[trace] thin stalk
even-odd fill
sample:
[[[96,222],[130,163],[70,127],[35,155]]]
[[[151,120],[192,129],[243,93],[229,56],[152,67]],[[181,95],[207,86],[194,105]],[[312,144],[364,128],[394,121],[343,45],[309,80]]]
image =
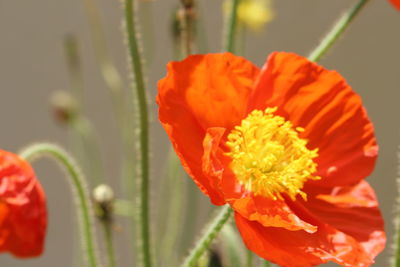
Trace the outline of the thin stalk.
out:
[[[252,267],[253,265],[253,255],[252,251],[248,250],[247,249],[246,261],[247,267]]]
[[[77,117],[71,121],[71,127],[74,132],[74,134],[78,136],[80,140],[79,145],[79,149],[81,152],[82,161],[87,162],[87,167],[89,171],[89,184],[97,185],[105,181],[104,172],[101,156],[101,152],[98,143],[97,137],[95,133],[95,130],[90,120],[83,116],[83,114],[77,114]]]
[[[116,114],[119,120],[123,119],[123,111],[121,108],[125,105],[122,105],[124,98],[122,97],[123,85],[121,76],[116,68],[112,62],[110,58],[102,25],[100,15],[100,13],[94,0],[83,0],[83,2],[88,20],[90,30],[96,57],[99,63],[100,69],[104,80],[111,91],[113,96],[114,106]]]
[[[190,252],[189,256],[184,260],[182,267],[195,267],[198,260],[207,249],[208,249],[212,242],[223,227],[229,220],[232,213],[231,206],[227,205],[222,208],[220,212],[217,216],[209,225],[203,235],[197,242],[194,247]]]
[[[225,51],[234,53],[235,49],[235,44],[234,46],[235,40],[235,36],[237,29],[237,11],[240,0],[231,0],[231,2],[230,11],[226,20],[225,33],[223,47]]]
[[[127,94],[124,90],[124,85],[121,75],[113,62],[109,52],[101,18],[99,9],[95,0],[82,0],[88,21],[91,37],[96,59],[99,64],[101,74],[105,83],[110,91],[114,115],[117,121],[119,131],[123,146],[123,153],[122,172],[123,188],[134,188],[134,184],[129,182],[135,174],[131,163],[134,159],[133,150],[134,142],[132,137],[133,135],[133,127],[130,127],[134,116],[129,115],[134,113],[130,109],[133,105],[133,101],[127,101],[126,98]],[[130,194],[133,192],[127,190],[124,194]]]
[[[192,181],[190,177],[186,174],[184,184],[185,182],[185,192],[183,192],[186,200],[185,203],[185,209],[184,218],[183,222],[185,226],[185,232],[190,233],[194,233],[198,225],[199,211],[200,198],[197,185]],[[181,235],[181,251],[187,250],[187,247],[191,245],[193,241],[193,235]]]
[[[79,43],[76,35],[71,34],[64,37],[64,47],[67,69],[69,74],[70,88],[71,93],[76,105],[76,115],[78,118],[83,115],[82,109],[84,97],[84,78],[82,70],[81,54],[79,48]],[[87,156],[87,152],[93,152],[84,148],[86,143],[78,131],[72,127],[74,119],[65,121],[67,126],[70,127],[70,142],[72,149],[72,153],[80,163],[83,170],[89,176],[89,183],[93,183],[90,178],[96,177],[91,171],[92,162],[91,161],[92,157]],[[76,266],[83,266],[83,255],[80,254],[80,246],[74,246],[74,252],[80,256],[75,258]]]
[[[143,75],[141,54],[139,51],[139,42],[137,37],[135,21],[136,21],[135,13],[136,1],[132,0],[124,0],[125,26],[131,68],[134,79],[133,80],[133,86],[137,97],[139,121],[139,148],[140,154],[136,161],[139,167],[137,168],[140,173],[138,177],[138,193],[139,195],[137,204],[139,227],[138,236],[141,247],[140,250],[141,259],[144,266],[148,267],[152,266],[150,246],[149,203],[149,127],[145,84]]]
[[[103,221],[105,222],[102,222],[104,232],[104,236],[107,254],[108,262],[108,267],[116,267],[116,265],[115,254],[113,245],[112,226],[112,222],[108,221]]]
[[[184,197],[184,193],[185,191],[183,187],[184,183],[183,171],[179,159],[172,148],[170,148],[168,165],[168,174],[162,186],[163,192],[160,205],[161,210],[159,218],[160,224],[161,226],[157,228],[163,230],[159,234],[162,238],[160,244],[160,248],[159,259],[172,265],[175,265],[176,257],[176,248],[178,236],[179,236],[183,220],[182,215],[183,206],[186,201]],[[166,227],[161,227],[163,224]]]
[[[73,148],[73,153],[81,164],[81,166],[89,179],[89,184],[99,184],[105,180],[103,167],[102,156],[95,130],[92,123],[85,117],[83,109],[85,87],[80,54],[78,43],[78,39],[73,35],[69,35],[64,38],[64,43],[67,65],[70,78],[71,92],[76,105],[76,110],[73,117],[67,121],[67,125],[71,130],[71,141]]]
[[[228,261],[227,266],[234,267],[240,267],[245,266],[243,256],[245,249],[242,241],[239,235],[232,224],[233,223],[227,223],[225,227],[221,231],[221,236],[220,241],[221,239],[222,250],[227,257]]]
[[[270,262],[269,262],[265,260],[264,261],[264,267],[271,267],[271,266]]]
[[[192,54],[192,49],[193,39],[192,35],[193,23],[193,15],[194,1],[192,0],[181,0],[182,6],[182,7],[179,11],[179,18],[181,34],[181,49],[183,57],[187,57],[188,55]]]
[[[67,35],[64,40],[64,45],[67,63],[68,71],[70,75],[70,86],[72,90],[73,95],[77,101],[79,110],[80,109],[83,101],[84,83],[82,68],[81,60],[77,37],[74,35]]]
[[[202,16],[203,12],[200,6],[196,9],[196,23],[194,31],[195,30],[197,34],[196,40],[197,39],[198,40],[197,45],[197,47],[198,53],[203,54],[207,53],[209,51],[208,46],[208,40],[205,28],[205,22],[206,16]]]
[[[400,267],[400,177],[397,177],[396,181],[397,185],[397,196],[395,206],[395,214],[394,218],[395,234],[393,242],[393,255],[390,260],[391,264],[392,267]],[[398,171],[398,175],[400,175],[400,147],[399,145],[397,155]]]
[[[91,267],[95,267],[99,266],[94,232],[92,218],[92,210],[89,194],[87,190],[86,181],[80,169],[75,162],[75,160],[66,152],[61,148],[52,144],[41,143],[32,145],[23,150],[20,154],[21,157],[31,162],[40,157],[47,156],[57,161],[67,172],[71,179],[74,190],[75,196],[77,199],[77,207],[80,211],[80,225],[83,236],[82,241],[82,246],[86,253],[88,265]]]
[[[307,58],[312,61],[318,62],[321,58],[332,46],[344,32],[346,30],[357,15],[361,11],[363,7],[365,7],[369,0],[359,0],[356,4],[343,14],[339,20],[328,33],[324,39],[320,43],[310,54]]]

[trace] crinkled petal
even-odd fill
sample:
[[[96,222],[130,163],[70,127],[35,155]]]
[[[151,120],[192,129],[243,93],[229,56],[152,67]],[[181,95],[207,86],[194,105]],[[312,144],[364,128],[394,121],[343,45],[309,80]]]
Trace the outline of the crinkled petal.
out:
[[[385,246],[386,240],[386,236],[384,230],[384,223],[374,191],[367,182],[363,181],[355,185],[343,187],[338,187],[324,190],[320,188],[313,188],[314,194],[309,194],[310,198],[308,202],[304,203],[309,211],[315,217],[334,228],[352,237],[359,242],[367,253],[372,259],[382,251]]]
[[[159,81],[157,101],[159,108],[159,118],[167,133],[185,169],[205,194],[209,196],[214,204],[221,205],[224,201],[217,190],[210,183],[210,179],[203,172],[202,168],[203,146],[203,142],[207,129],[212,127],[231,128],[239,123],[245,114],[248,95],[252,89],[253,82],[259,71],[253,64],[243,58],[235,56],[229,53],[219,54],[194,55],[180,62],[173,62],[168,65],[168,72],[166,77]]]
[[[250,194],[249,196],[239,199],[231,201],[230,203],[233,209],[242,216],[251,221],[256,221],[266,227],[278,227],[293,231],[302,230],[311,233],[317,231],[317,226],[311,224],[300,219],[291,209],[284,200],[274,200],[259,196],[254,196]]]
[[[362,104],[360,97],[351,89],[342,76],[335,71],[330,71],[296,54],[276,52],[271,55],[263,68],[256,84],[256,88],[249,100],[249,110],[256,109],[264,109],[268,107],[278,107],[277,114],[283,116],[297,127],[306,128],[301,137],[309,140],[308,147],[312,149],[318,148],[319,157],[315,160],[318,164],[317,174],[324,179],[311,182],[328,187],[346,185],[355,183],[368,176],[373,170],[377,156],[378,149],[375,138],[373,126],[370,121]]]
[[[343,266],[352,267],[361,267],[370,266],[372,262],[371,258],[367,255],[362,246],[351,237],[324,224],[318,225],[318,230],[314,233],[308,233],[305,231],[291,231],[283,228],[271,227],[265,227],[258,222],[249,220],[242,216],[236,212],[235,215],[236,224],[243,239],[247,247],[259,256],[271,262],[283,267],[306,267],[315,266],[329,261],[333,261]]]
[[[45,235],[47,226],[47,219],[46,198],[42,188],[36,178],[33,170],[27,162],[19,158],[18,156],[8,152],[0,150],[0,252],[8,251],[18,257],[30,257],[39,256],[43,251]]]
[[[204,151],[202,159],[202,170],[205,177],[208,178],[210,184],[212,188],[219,192],[221,199],[223,196],[221,190],[221,183],[222,175],[224,171],[225,167],[221,160],[223,156],[223,152],[220,146],[221,139],[222,139],[225,132],[225,128],[219,127],[207,128],[206,136],[203,141],[203,149]],[[225,205],[225,199],[223,203]]]

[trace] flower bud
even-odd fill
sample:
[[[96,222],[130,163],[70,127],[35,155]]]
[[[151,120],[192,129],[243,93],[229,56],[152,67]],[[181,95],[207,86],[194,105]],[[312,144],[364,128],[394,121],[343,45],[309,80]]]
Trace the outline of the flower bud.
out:
[[[51,98],[51,105],[53,113],[53,115],[56,121],[62,124],[67,124],[69,123],[76,117],[78,109],[76,101],[70,93],[66,91],[62,90],[57,90],[59,91],[54,92]]]
[[[95,205],[96,216],[101,220],[104,221],[111,221],[112,219],[112,214],[114,198],[114,193],[111,187],[105,184],[100,184],[93,189],[92,195]]]

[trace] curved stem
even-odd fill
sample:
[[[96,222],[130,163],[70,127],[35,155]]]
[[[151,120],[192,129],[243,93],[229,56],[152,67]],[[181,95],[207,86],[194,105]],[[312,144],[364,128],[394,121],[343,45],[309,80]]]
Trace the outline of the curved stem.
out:
[[[196,266],[196,262],[209,247],[214,239],[231,216],[232,212],[231,206],[227,205],[223,207],[218,215],[211,223],[207,228],[204,234],[197,242],[195,246],[191,251],[188,257],[187,257],[181,267],[192,267]]]
[[[77,156],[76,158],[80,163],[83,170],[86,173],[89,183],[100,184],[101,181],[104,181],[104,176],[103,165],[101,159],[101,155],[93,126],[83,113],[82,107],[83,103],[83,95],[85,90],[83,77],[81,60],[77,37],[73,35],[69,35],[65,38],[64,45],[65,47],[68,71],[70,75],[71,93],[76,103],[77,106],[74,111],[74,116],[70,119],[66,120],[65,123],[71,130],[71,141],[73,149],[72,152]]]
[[[139,110],[138,111],[140,123],[139,140],[139,147],[140,155],[136,160],[139,166],[140,175],[138,177],[138,210],[139,212],[138,217],[140,230],[138,236],[141,247],[141,255],[144,266],[148,267],[152,266],[150,247],[149,210],[149,127],[147,105],[144,79],[143,75],[141,54],[139,51],[139,42],[137,36],[135,24],[135,4],[134,0],[124,0],[125,21],[125,25],[130,61],[133,77],[134,77],[133,82]]]
[[[321,58],[331,47],[345,31],[354,19],[356,16],[369,1],[370,0],[359,0],[354,6],[344,13],[337,23],[333,27],[326,36],[314,50],[310,54],[307,58],[312,61],[318,62]]]
[[[87,260],[90,267],[94,267],[99,266],[98,259],[96,253],[97,251],[92,220],[92,211],[90,202],[89,193],[87,192],[86,181],[82,173],[71,156],[61,148],[55,145],[43,143],[44,144],[35,144],[23,150],[19,155],[29,161],[33,161],[39,157],[46,156],[56,160],[67,172],[72,181],[73,188],[75,189],[75,195],[77,198],[78,208],[80,211],[80,224],[83,235],[83,241],[82,245],[87,254]]]
[[[237,11],[239,3],[240,0],[231,0],[230,12],[226,20],[225,33],[223,46],[225,51],[230,52],[234,52],[235,47],[234,44],[235,35],[237,27]]]

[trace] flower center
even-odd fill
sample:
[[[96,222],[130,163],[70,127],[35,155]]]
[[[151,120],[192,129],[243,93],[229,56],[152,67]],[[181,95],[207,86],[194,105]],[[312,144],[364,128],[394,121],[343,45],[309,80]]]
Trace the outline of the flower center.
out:
[[[299,127],[294,129],[292,123],[279,116],[273,114],[278,108],[268,108],[264,111],[254,110],[242,121],[240,126],[236,126],[229,134],[226,144],[231,151],[225,154],[230,156],[232,160],[230,166],[237,179],[246,189],[254,194],[274,199],[283,199],[282,195],[286,193],[293,201],[299,193],[306,200],[306,194],[301,191],[306,180],[317,180],[321,178],[313,175],[317,168],[317,164],[312,160],[318,156],[318,149],[310,150],[306,147],[307,141],[299,137],[299,133],[305,130]]]

